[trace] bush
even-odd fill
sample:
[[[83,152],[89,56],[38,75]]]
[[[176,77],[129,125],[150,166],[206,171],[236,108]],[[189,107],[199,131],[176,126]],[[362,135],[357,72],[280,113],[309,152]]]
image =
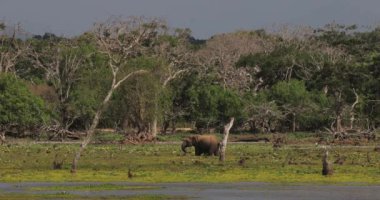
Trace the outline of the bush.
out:
[[[28,89],[24,82],[23,82],[12,75],[6,74],[0,74],[0,126],[2,127],[3,131],[8,129],[11,127],[17,127],[17,129],[27,129],[34,128],[40,126],[49,119],[49,116],[42,99],[32,94]]]
[[[198,130],[214,128],[219,128],[224,125],[224,123],[228,121],[230,117],[235,117],[239,121],[243,116],[243,102],[239,96],[234,92],[230,90],[222,88],[221,86],[208,84],[199,84],[201,85],[196,85],[191,88],[188,93],[191,104],[190,115],[196,123],[196,126]]]
[[[295,129],[302,130],[311,130],[323,125],[328,119],[324,113],[323,114],[323,109],[327,107],[329,104],[327,97],[320,92],[307,90],[304,82],[302,81],[291,79],[293,80],[287,81],[281,81],[276,84],[271,88],[270,92],[270,96],[273,101],[280,107],[283,113],[287,120],[283,122],[283,127],[285,126],[292,127],[295,131]]]

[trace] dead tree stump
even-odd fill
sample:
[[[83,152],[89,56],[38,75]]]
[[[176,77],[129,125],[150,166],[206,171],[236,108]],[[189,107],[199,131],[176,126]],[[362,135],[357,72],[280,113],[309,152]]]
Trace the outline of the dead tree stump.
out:
[[[326,149],[322,160],[322,164],[323,166],[322,171],[322,175],[326,176],[331,175],[333,175],[333,165],[332,163],[328,161],[328,155],[329,153],[327,149]]]
[[[0,145],[2,145],[6,143],[5,136],[5,132],[4,131],[0,131]]]
[[[53,162],[53,169],[55,170],[62,169],[62,168],[65,158],[61,159],[57,158],[59,157],[57,153],[55,156],[55,158]]]

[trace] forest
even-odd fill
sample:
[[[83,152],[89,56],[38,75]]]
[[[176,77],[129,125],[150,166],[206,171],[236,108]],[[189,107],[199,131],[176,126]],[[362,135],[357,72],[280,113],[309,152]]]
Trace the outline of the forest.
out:
[[[18,25],[8,25],[0,23],[0,134],[2,143],[6,142],[6,137],[26,137],[51,140],[76,139],[93,135],[96,129],[112,129],[123,134],[132,141],[136,138],[151,140],[162,134],[175,134],[177,129],[187,128],[196,133],[222,133],[227,122],[233,122],[232,133],[261,133],[312,132],[346,133],[352,131],[361,132],[374,130],[380,126],[380,28],[363,28],[357,25],[328,24],[321,28],[280,26],[270,30],[245,30],[215,35],[206,40],[193,38],[189,29],[170,28],[162,19],[140,17],[118,18],[114,17],[105,21],[95,23],[91,30],[75,37],[64,37],[49,33],[20,37],[25,31]]]
[[[77,198],[71,190],[141,190],[114,182],[136,183],[247,182],[342,184],[379,184],[380,148],[378,141],[380,121],[380,27],[371,28],[354,25],[328,24],[322,27],[294,26],[283,25],[270,29],[242,30],[214,35],[207,39],[194,38],[190,29],[170,27],[163,19],[143,17],[112,17],[105,21],[96,22],[91,29],[79,35],[67,37],[49,33],[34,36],[17,24],[0,23],[0,181],[18,183],[8,188],[0,187],[0,199],[18,199],[48,197]],[[18,184],[24,182],[66,182],[73,185],[50,187],[25,187]],[[76,182],[86,181],[96,185],[75,186]],[[19,192],[5,191],[12,187]],[[64,192],[46,193],[53,190]]]

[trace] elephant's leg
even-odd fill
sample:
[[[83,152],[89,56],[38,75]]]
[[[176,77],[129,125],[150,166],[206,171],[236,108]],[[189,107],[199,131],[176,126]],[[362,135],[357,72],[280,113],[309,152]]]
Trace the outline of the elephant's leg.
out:
[[[205,154],[209,155],[207,156],[212,156],[214,153],[214,151],[211,147],[208,151],[207,150]]]
[[[196,156],[200,156],[202,153],[202,152],[199,148],[195,148],[195,154]]]
[[[207,154],[209,156],[217,155],[216,154],[218,150],[213,146],[209,146],[211,147],[207,148],[207,150],[205,150],[205,154]]]

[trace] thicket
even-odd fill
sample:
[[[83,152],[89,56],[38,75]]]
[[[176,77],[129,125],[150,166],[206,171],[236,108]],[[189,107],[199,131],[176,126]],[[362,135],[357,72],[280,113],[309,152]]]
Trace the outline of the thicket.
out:
[[[268,32],[264,30],[242,31],[217,35],[205,40],[195,40],[189,30],[179,30],[157,31],[155,39],[143,41],[141,50],[128,55],[128,62],[120,65],[118,71],[120,78],[132,70],[145,69],[148,73],[128,79],[112,96],[110,103],[106,108],[98,127],[105,128],[113,128],[126,132],[152,132],[156,123],[163,134],[171,127],[173,132],[178,125],[191,127],[200,132],[220,131],[230,117],[235,117],[237,122],[234,126],[234,131],[263,132],[313,131],[329,128],[338,131],[345,129],[377,129],[380,124],[380,29],[359,30],[354,26],[346,26],[331,24],[319,29],[298,29],[293,32]],[[112,81],[112,74],[107,66],[110,62],[121,63],[118,59],[123,59],[123,55],[106,56],[91,31],[72,38],[66,38],[47,33],[22,40],[6,34],[6,26],[2,25],[0,32],[0,123],[2,132],[9,132],[11,125],[25,128],[55,126],[55,130],[78,131],[88,128]],[[115,54],[117,49],[107,53]]]

